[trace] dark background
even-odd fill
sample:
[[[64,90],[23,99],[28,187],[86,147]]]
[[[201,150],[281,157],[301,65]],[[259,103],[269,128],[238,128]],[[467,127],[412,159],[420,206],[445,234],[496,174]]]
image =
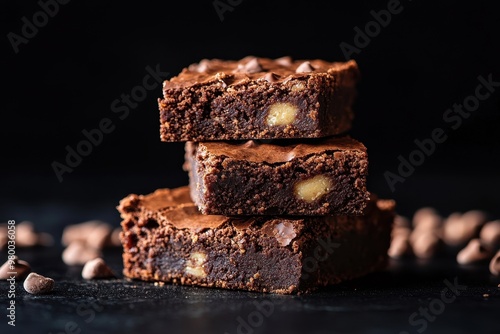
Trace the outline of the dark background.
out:
[[[32,220],[42,229],[95,218],[105,219],[117,225],[120,220],[115,208],[119,200],[130,193],[148,193],[159,187],[173,187],[187,184],[188,180],[181,167],[183,160],[183,143],[161,143],[159,137],[159,125],[156,99],[161,96],[161,88],[149,91],[147,97],[123,121],[111,110],[110,103],[142,83],[146,67],[159,65],[161,70],[173,76],[186,66],[203,58],[239,59],[249,54],[268,57],[319,58],[342,61],[346,60],[339,46],[342,41],[354,45],[355,27],[363,29],[373,18],[369,11],[386,9],[388,1],[329,2],[323,1],[233,1],[233,10],[225,12],[221,21],[211,1],[144,1],[131,3],[120,1],[75,1],[59,6],[58,13],[15,53],[7,38],[9,31],[20,35],[25,15],[31,23],[33,15],[41,9],[37,2],[11,1],[2,11],[2,105],[1,132],[2,136],[0,213],[3,219]],[[397,172],[399,154],[406,157],[416,148],[414,140],[428,138],[435,127],[447,127],[442,119],[444,112],[474,92],[480,75],[500,81],[499,20],[491,2],[419,1],[401,0],[402,9],[354,58],[358,62],[362,76],[355,108],[356,116],[351,135],[364,143],[368,149],[370,162],[369,189],[381,196],[397,199],[399,212],[408,216],[423,205],[434,206],[445,215],[452,211],[482,209],[500,217],[498,202],[500,150],[500,111],[498,90],[455,131],[448,131],[448,141],[438,145],[435,152],[392,192],[384,179],[384,171]],[[110,118],[116,127],[72,172],[63,175],[63,182],[59,182],[51,166],[53,161],[64,162],[67,144],[73,148],[83,139],[82,130],[96,128],[102,118]]]

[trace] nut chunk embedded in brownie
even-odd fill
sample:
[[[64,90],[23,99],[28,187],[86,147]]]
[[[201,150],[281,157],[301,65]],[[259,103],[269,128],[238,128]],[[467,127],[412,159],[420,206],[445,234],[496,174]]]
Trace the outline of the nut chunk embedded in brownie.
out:
[[[329,62],[321,59],[301,60],[292,60],[289,56],[275,59],[249,56],[239,60],[206,59],[185,68],[177,75],[163,82],[163,99],[158,99],[160,114],[160,139],[165,142],[254,139],[301,138],[315,138],[344,133],[350,129],[353,118],[352,106],[356,95],[356,85],[359,79],[359,68],[354,60],[343,62]]]
[[[265,143],[251,140],[246,142],[224,141],[202,142],[186,142],[185,147],[185,162],[183,168],[188,171],[191,197],[203,214],[244,215],[326,215],[337,214],[360,215],[366,204],[369,194],[366,188],[366,180],[368,172],[368,161],[366,147],[361,143],[347,136],[295,141],[288,140]]]
[[[381,200],[372,195],[362,216],[285,217],[257,216],[244,218],[201,214],[194,204],[179,200],[176,205],[169,189],[160,189],[147,195],[132,194],[121,200],[117,208],[121,215],[124,273],[127,278],[149,281],[158,281],[176,284],[286,294],[310,292],[320,287],[359,277],[383,268],[386,264],[395,204],[394,200]],[[188,196],[190,190],[185,186],[174,190]]]

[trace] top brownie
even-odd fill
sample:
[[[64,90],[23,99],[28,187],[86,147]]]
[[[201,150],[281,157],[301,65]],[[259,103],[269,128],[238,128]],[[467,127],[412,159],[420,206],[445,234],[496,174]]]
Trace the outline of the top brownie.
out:
[[[321,59],[303,60],[293,60],[289,56],[275,59],[249,56],[239,60],[204,59],[185,68],[176,76],[163,82],[163,99],[158,99],[160,114],[160,139],[166,142],[259,139],[316,138],[345,133],[350,130],[353,118],[352,106],[354,101],[359,74],[357,63],[353,60],[345,62],[329,62]]]

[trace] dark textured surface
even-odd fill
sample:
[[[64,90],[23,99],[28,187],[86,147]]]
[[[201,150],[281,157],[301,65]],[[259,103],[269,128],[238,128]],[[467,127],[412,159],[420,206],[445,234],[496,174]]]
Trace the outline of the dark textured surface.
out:
[[[125,280],[121,278],[99,281],[84,281],[80,277],[80,267],[67,267],[60,261],[60,248],[19,250],[20,257],[29,261],[35,271],[54,278],[56,282],[53,294],[42,296],[28,295],[18,283],[16,301],[16,328],[7,326],[5,316],[0,324],[0,332],[5,333],[66,333],[65,328],[81,329],[81,333],[302,333],[324,334],[329,333],[417,333],[422,325],[411,326],[407,319],[421,307],[428,307],[433,300],[440,298],[446,279],[453,282],[456,277],[459,284],[468,286],[453,302],[446,304],[444,310],[427,323],[426,333],[498,333],[500,326],[498,315],[500,308],[500,292],[497,287],[500,279],[491,277],[483,264],[466,267],[458,267],[451,258],[444,257],[425,263],[410,259],[400,262],[391,261],[388,270],[319,291],[310,295],[294,296],[269,295],[260,293],[165,285],[161,287],[148,283]],[[106,251],[104,256],[113,269],[119,272],[122,268],[120,249]],[[239,319],[255,325],[248,332],[241,328],[238,332]],[[7,303],[6,292],[0,294],[1,307]],[[0,282],[0,291],[7,292],[7,282]],[[255,303],[265,308],[259,312]],[[489,299],[482,296],[486,293],[490,294]]]

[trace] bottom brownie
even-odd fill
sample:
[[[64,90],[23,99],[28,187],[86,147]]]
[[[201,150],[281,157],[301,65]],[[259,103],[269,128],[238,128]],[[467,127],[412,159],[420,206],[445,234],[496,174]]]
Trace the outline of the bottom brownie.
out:
[[[242,218],[201,214],[189,198],[188,186],[175,189],[160,189],[148,195],[132,194],[122,199],[117,207],[121,216],[124,274],[128,278],[150,281],[161,281],[176,284],[286,294],[310,292],[320,287],[359,277],[385,267],[395,207],[394,200],[379,200],[372,194],[363,216],[285,217],[248,217]]]

